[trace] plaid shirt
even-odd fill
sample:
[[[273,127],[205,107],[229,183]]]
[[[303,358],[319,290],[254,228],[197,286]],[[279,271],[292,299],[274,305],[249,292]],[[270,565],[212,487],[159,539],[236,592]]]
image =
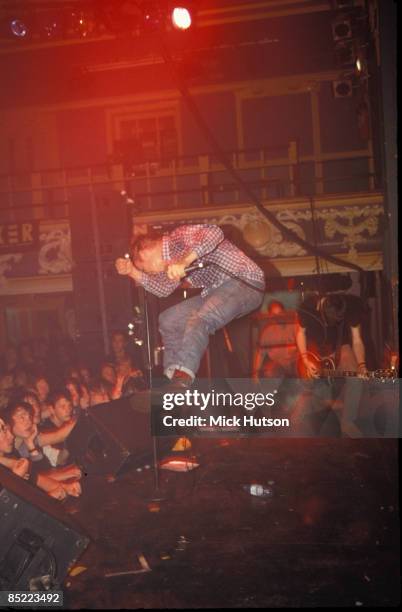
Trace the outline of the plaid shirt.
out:
[[[206,296],[212,290],[231,278],[230,274],[226,274],[223,269],[257,287],[263,288],[265,284],[263,271],[241,250],[225,238],[221,229],[214,225],[183,225],[162,237],[162,256],[165,261],[180,261],[191,252],[195,252],[198,257],[197,261],[207,264],[215,264],[192,272],[186,276],[186,280],[193,288],[202,288],[201,296]],[[159,297],[169,296],[182,282],[170,280],[165,272],[153,274],[142,273],[140,282],[145,289]]]

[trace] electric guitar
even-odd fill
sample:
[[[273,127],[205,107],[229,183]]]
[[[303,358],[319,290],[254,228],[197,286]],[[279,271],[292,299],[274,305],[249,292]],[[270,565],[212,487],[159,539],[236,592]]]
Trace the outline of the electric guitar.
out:
[[[309,374],[301,356],[298,357],[297,362],[297,371],[300,378],[333,378],[358,377],[359,373],[356,371],[340,370],[336,368],[334,360],[330,357],[322,358],[311,352],[306,352],[307,355],[317,368],[317,375],[313,377]],[[372,371],[368,371],[365,375],[365,378],[384,379],[392,379],[397,377],[397,373],[395,368],[389,369],[380,369]]]

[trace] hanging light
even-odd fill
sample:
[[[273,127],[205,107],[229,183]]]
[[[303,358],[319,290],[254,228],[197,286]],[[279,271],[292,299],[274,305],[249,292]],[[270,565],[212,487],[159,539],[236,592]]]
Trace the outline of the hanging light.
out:
[[[22,20],[18,18],[11,20],[10,24],[10,28],[13,35],[19,38],[25,38],[27,35],[29,30],[27,24]]]
[[[70,18],[71,24],[71,29],[74,34],[80,36],[81,38],[85,38],[89,35],[93,34],[96,28],[96,24],[94,20],[93,15],[86,11],[73,11]]]
[[[58,32],[58,26],[57,22],[53,21],[50,22],[44,26],[44,33],[45,37],[50,38],[57,36]]]
[[[52,11],[42,13],[37,16],[38,24],[38,28],[40,35],[44,38],[49,39],[53,39],[62,36],[62,24],[63,18],[62,13]]]
[[[176,29],[185,30],[189,29],[192,23],[191,13],[187,8],[183,7],[175,7],[172,11],[171,16],[172,24]]]

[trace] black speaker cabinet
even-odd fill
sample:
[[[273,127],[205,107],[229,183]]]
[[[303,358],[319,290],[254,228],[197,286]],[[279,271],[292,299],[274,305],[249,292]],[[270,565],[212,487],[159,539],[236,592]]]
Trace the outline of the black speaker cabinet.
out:
[[[100,297],[102,293],[106,319],[106,323],[109,333],[118,329],[126,330],[133,317],[133,299],[132,292],[133,284],[127,277],[119,276],[115,268],[114,261],[104,261],[100,262],[101,286],[98,281],[98,269],[95,261],[79,262],[74,266],[72,277],[73,277],[74,299],[78,328],[82,334],[96,332],[102,330],[101,305]]]
[[[89,539],[80,528],[64,511],[59,502],[51,498],[35,486],[16,476],[9,470],[0,465],[0,589],[5,590],[43,590],[43,585],[47,584],[54,588],[60,587],[70,568],[88,546]]]
[[[112,260],[126,252],[131,239],[131,224],[130,211],[125,200],[112,185],[93,185],[93,190],[88,186],[69,187],[69,212],[71,227],[71,235],[73,258],[75,262],[96,260],[95,235],[99,242],[99,254],[101,259]]]
[[[129,210],[125,201],[112,185],[95,185],[92,190],[85,185],[69,188],[69,205],[73,262],[72,276],[74,292],[74,303],[81,350],[85,358],[91,360],[102,352],[103,335],[110,337],[111,332],[117,329],[126,329],[133,317],[133,284],[130,279],[118,275],[114,263],[116,258],[124,255],[128,250],[132,231]]]
[[[86,413],[81,416],[76,426],[70,435],[67,442],[70,455],[84,470],[88,474],[117,476],[124,469],[139,467],[152,463],[154,442],[151,432],[151,424],[150,397],[147,391],[89,408]],[[167,447],[169,441],[157,439],[158,452],[162,453]]]

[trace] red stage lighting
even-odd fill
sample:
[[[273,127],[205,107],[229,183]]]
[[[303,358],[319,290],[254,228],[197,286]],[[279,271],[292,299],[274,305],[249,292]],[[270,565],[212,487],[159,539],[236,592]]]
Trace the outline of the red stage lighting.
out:
[[[173,26],[178,29],[182,30],[186,30],[191,27],[192,20],[190,12],[187,8],[183,7],[176,7],[172,10],[171,17]]]

